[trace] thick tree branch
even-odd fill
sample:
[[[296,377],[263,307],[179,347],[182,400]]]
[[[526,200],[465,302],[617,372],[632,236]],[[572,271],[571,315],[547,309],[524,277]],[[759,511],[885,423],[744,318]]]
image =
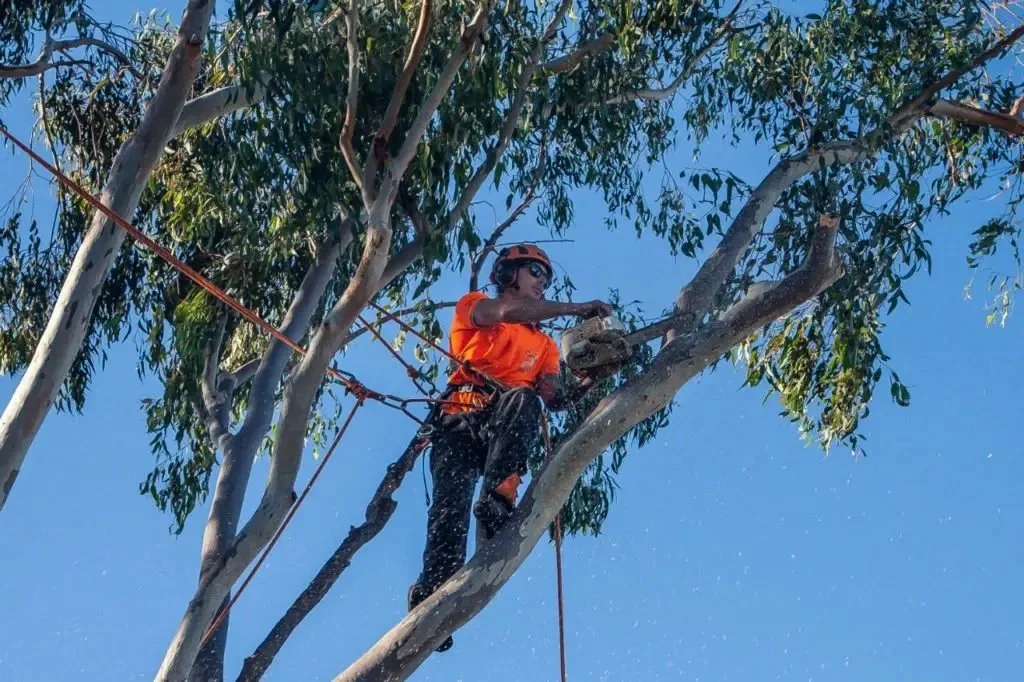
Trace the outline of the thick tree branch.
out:
[[[689,80],[695,68],[722,39],[731,33],[731,28],[736,16],[745,0],[739,0],[716,29],[707,43],[689,60],[680,74],[666,87],[658,89],[641,89],[625,92],[608,100],[606,104],[613,105],[638,100],[663,101],[672,97],[685,82]]]
[[[193,128],[234,112],[252,107],[259,103],[265,95],[266,89],[262,82],[257,81],[251,84],[242,84],[223,87],[190,100],[185,104],[172,132],[173,138]]]
[[[389,521],[398,504],[391,496],[400,486],[406,474],[411,470],[423,448],[415,445],[406,449],[398,460],[389,465],[383,478],[366,508],[365,521],[358,526],[353,526],[345,538],[306,588],[293,603],[251,655],[245,661],[237,682],[252,682],[261,679],[277,654],[298,625],[319,603],[350,564],[356,552],[376,537]]]
[[[1024,121],[1011,115],[987,111],[970,105],[944,100],[938,100],[927,107],[927,113],[934,116],[956,120],[969,125],[990,128],[1002,131],[1014,137],[1024,134]]]
[[[721,241],[703,263],[694,277],[681,291],[676,302],[675,309],[683,323],[676,331],[683,335],[695,328],[709,311],[714,298],[775,206],[782,193],[800,178],[825,166],[853,163],[870,155],[875,150],[869,139],[830,144],[818,150],[813,150],[779,162],[757,187],[725,233]]]
[[[418,67],[429,33],[433,0],[421,0],[420,13],[417,28],[405,64],[393,91],[381,125],[373,141],[373,146],[367,158],[363,173],[363,186],[374,187],[378,166],[386,154],[387,144],[397,122],[399,112],[407,90]]]
[[[615,42],[615,36],[609,32],[604,32],[598,38],[581,44],[573,51],[565,55],[548,61],[540,66],[541,71],[551,74],[562,74],[572,70],[581,63],[585,58],[598,55],[610,49]]]
[[[732,328],[733,332],[741,329],[747,336],[804,302],[813,298],[837,281],[843,275],[843,266],[835,250],[835,243],[838,233],[839,219],[822,216],[818,228],[812,236],[809,252],[803,264],[796,270],[778,281],[752,287],[744,297],[724,312],[716,323]]]
[[[525,560],[567,499],[580,475],[593,459],[630,428],[666,405],[683,385],[763,323],[786,312],[823,289],[837,275],[835,255],[831,247],[836,232],[833,226],[821,230],[803,268],[756,298],[759,314],[749,314],[755,306],[734,308],[733,318],[725,318],[664,348],[647,372],[603,400],[575,431],[569,433],[529,485],[509,524],[492,540],[482,545],[466,566],[405,617],[351,666],[335,678],[335,682],[365,682],[388,679],[407,679],[442,640],[482,610]]]

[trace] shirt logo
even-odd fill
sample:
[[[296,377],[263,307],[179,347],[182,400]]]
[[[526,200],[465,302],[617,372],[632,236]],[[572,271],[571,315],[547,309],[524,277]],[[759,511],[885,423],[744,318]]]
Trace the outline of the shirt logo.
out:
[[[539,356],[536,350],[528,350],[526,353],[520,365],[519,370],[521,372],[529,372],[536,365]]]

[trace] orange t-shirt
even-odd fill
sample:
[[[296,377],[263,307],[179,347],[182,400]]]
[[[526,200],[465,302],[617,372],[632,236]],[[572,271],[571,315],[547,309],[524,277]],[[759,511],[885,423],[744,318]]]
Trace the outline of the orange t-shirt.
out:
[[[471,291],[457,302],[450,332],[450,349],[453,355],[508,387],[534,386],[539,378],[546,375],[557,375],[560,371],[558,347],[552,339],[535,325],[503,322],[489,327],[479,327],[472,322],[472,311],[476,303],[486,298],[485,294]],[[472,407],[481,407],[484,400],[478,393],[455,393],[448,400]],[[479,384],[483,383],[460,367],[448,379],[449,384]],[[445,406],[445,412],[461,411],[456,406]]]

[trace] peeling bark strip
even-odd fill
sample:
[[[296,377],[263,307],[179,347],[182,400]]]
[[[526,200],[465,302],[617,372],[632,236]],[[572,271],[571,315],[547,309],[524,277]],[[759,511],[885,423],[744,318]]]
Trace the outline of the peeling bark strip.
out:
[[[12,472],[20,469],[30,446],[81,348],[88,324],[73,324],[76,312],[81,308],[83,322],[88,321],[125,233],[96,210],[62,288],[53,311],[29,365],[0,419],[0,478],[13,486]],[[192,41],[205,39],[213,6],[208,0],[192,0],[186,7],[176,40],[156,92],[137,131],[118,152],[100,197],[103,204],[122,216],[131,215],[136,209],[141,193],[171,134],[199,68],[201,51]],[[1,510],[11,494],[6,484],[0,502]]]

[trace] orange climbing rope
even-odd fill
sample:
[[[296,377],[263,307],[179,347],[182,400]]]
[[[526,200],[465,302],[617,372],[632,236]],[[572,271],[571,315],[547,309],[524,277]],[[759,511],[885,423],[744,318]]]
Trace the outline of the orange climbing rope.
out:
[[[566,682],[567,678],[566,667],[566,651],[565,642],[563,584],[561,548],[562,544],[561,513],[555,515],[554,523],[557,597],[560,664],[561,682]],[[542,412],[543,434],[546,453],[546,460],[550,460],[553,454],[550,433],[549,423],[546,414]]]
[[[420,399],[405,399],[371,390],[350,373],[328,366],[326,372],[356,397],[356,402],[303,491],[292,504],[278,528],[245,579],[225,606],[218,612],[200,643],[200,649],[207,642],[258,571],[292,519],[346,432],[356,413],[368,398],[389,407],[401,411],[422,426],[424,422],[407,410],[406,406],[415,402],[444,403],[443,399],[431,398],[416,380],[424,376],[406,361],[360,316],[360,320],[374,336],[386,345],[406,368],[418,389],[428,397]],[[0,133],[73,192],[116,224],[133,238],[206,291],[260,329],[302,356],[306,356],[307,350],[215,284],[192,268],[106,205],[76,182],[47,161],[0,123]],[[485,373],[470,366],[469,361],[462,361],[393,314],[371,301],[370,306],[446,356],[453,362],[479,377],[486,383],[502,391],[507,387]],[[559,635],[562,682],[566,681],[560,521],[557,515],[555,520]],[[544,415],[544,438],[548,458],[552,455],[547,419]]]
[[[19,148],[48,171],[80,197],[106,216],[131,236],[216,298],[230,307],[259,328],[301,355],[305,355],[307,350],[289,338],[282,332],[228,294],[215,284],[179,259],[175,255],[138,229],[61,171],[50,164],[27,145],[17,138],[4,126],[0,124],[0,132]],[[331,376],[350,389],[362,384],[353,378],[347,377],[332,367],[328,367]],[[368,397],[376,399],[386,396],[370,390]]]

